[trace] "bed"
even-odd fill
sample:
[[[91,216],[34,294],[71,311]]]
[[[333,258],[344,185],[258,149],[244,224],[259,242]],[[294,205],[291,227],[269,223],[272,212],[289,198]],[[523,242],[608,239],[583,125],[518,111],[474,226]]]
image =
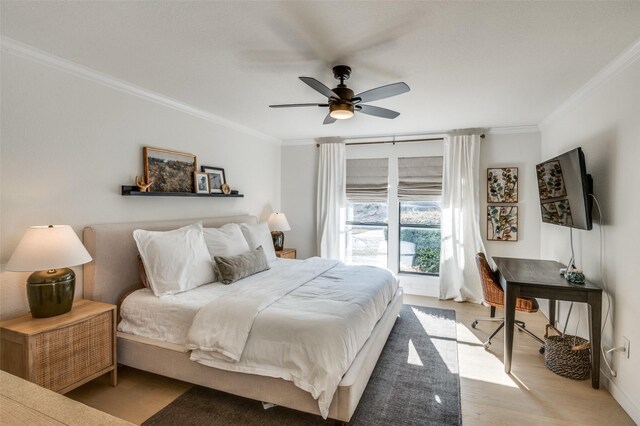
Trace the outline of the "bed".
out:
[[[118,363],[128,366],[241,396],[315,414],[321,414],[318,404],[311,394],[297,387],[290,381],[279,378],[222,369],[204,365],[191,360],[185,345],[119,331],[117,335]],[[94,261],[84,266],[84,298],[116,304],[128,293],[139,286],[137,248],[131,235],[134,229],[159,230],[171,230],[200,220],[204,227],[219,227],[228,223],[239,223],[256,224],[255,216],[243,215],[227,217],[98,225],[89,226],[84,229],[84,242]],[[328,418],[348,423],[355,410],[402,305],[402,292],[398,287],[370,335],[342,377],[328,407]]]

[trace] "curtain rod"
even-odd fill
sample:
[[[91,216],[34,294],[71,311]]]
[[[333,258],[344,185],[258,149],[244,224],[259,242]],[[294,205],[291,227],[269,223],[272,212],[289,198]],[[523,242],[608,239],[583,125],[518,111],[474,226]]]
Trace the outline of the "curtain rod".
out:
[[[390,144],[405,143],[413,142],[436,141],[442,141],[445,139],[441,137],[437,138],[423,138],[419,139],[401,140],[380,141],[364,142],[359,142],[345,143],[346,146],[355,145],[361,145],[384,144]],[[485,138],[485,134],[481,134],[479,138],[483,139]],[[320,144],[316,144],[316,148],[320,146]]]

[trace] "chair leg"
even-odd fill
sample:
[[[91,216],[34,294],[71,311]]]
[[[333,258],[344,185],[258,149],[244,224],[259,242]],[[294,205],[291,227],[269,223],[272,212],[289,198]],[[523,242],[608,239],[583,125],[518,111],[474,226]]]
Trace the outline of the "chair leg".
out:
[[[516,324],[517,327],[522,331],[526,333],[533,338],[544,345],[545,342],[537,336],[535,335],[524,327],[519,324]]]
[[[494,318],[496,313],[496,308],[495,306],[491,306],[490,309],[490,317]]]
[[[504,326],[504,320],[499,326],[489,337],[483,344],[484,348],[487,349],[491,344],[491,340]]]

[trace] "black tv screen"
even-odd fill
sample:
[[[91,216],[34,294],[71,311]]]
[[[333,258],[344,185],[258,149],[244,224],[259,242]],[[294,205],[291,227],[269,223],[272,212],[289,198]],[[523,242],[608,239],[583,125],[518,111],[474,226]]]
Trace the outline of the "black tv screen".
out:
[[[536,166],[537,178],[541,208],[542,221],[548,223],[580,229],[588,230],[592,229],[591,200],[589,195],[592,191],[592,185],[591,176],[586,173],[585,159],[581,148],[577,148],[541,163]]]

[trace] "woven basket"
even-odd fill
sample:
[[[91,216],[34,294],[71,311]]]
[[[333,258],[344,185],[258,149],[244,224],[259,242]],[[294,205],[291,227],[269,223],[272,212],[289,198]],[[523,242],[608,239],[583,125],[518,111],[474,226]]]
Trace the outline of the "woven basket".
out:
[[[585,380],[589,378],[591,373],[590,342],[585,339],[578,336],[568,335],[564,335],[551,324],[547,324],[545,330],[545,364],[548,369],[561,376],[577,380]],[[553,330],[559,335],[549,336],[549,329]]]

